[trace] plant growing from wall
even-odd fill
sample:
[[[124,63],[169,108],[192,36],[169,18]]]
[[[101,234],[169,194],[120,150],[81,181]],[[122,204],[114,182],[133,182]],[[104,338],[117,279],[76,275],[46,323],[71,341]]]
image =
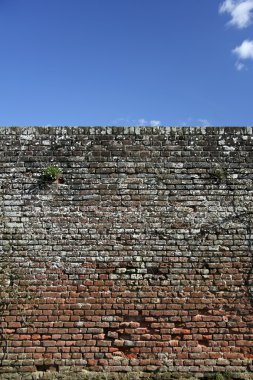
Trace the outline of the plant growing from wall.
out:
[[[59,180],[61,177],[62,179],[62,170],[57,166],[53,165],[49,165],[48,167],[43,170],[43,178],[45,181],[52,182]]]
[[[218,168],[212,169],[214,170],[210,173],[213,178],[214,178],[220,183],[224,182],[227,178],[227,173],[226,169],[225,169],[221,167],[216,167]]]

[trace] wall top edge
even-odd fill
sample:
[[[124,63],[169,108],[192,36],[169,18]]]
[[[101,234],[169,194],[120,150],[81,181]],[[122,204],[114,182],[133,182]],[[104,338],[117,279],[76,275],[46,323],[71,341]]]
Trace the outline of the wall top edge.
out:
[[[39,135],[44,134],[53,134],[69,135],[73,134],[96,135],[126,135],[130,134],[139,135],[151,135],[156,134],[163,135],[180,134],[184,135],[191,134],[210,134],[214,135],[227,134],[253,134],[253,126],[210,126],[206,127],[196,126],[155,126],[157,127],[149,126],[0,126],[0,134],[29,134],[34,133]]]
[[[176,136],[195,136],[199,135],[206,136],[218,136],[253,135],[253,127],[231,127],[227,126],[223,127],[190,127],[174,126],[176,127],[168,126],[148,127],[144,126],[140,127],[133,126],[133,127],[116,127],[83,126],[59,126],[41,127],[37,126],[35,127],[31,126],[31,127],[14,126],[12,127],[0,127],[0,135],[11,136],[24,136],[29,135],[29,139],[32,135],[37,136],[51,135],[64,137],[65,136],[85,135],[90,136],[104,135],[111,136],[130,135],[138,137],[138,136],[150,136],[155,135],[159,136],[166,135],[171,137]]]

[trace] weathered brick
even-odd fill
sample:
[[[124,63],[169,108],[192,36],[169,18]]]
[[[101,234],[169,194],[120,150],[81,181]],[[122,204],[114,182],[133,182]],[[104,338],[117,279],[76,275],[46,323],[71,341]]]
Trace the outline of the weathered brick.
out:
[[[14,366],[25,372],[34,371],[38,361],[44,370],[66,366],[82,367],[88,365],[89,370],[129,371],[133,369],[146,373],[165,368],[183,372],[244,371],[250,367],[253,355],[252,308],[252,212],[253,177],[252,159],[253,137],[252,128],[129,128],[49,128],[0,128],[0,219],[0,244],[1,342],[5,348],[6,372]],[[49,164],[56,165],[62,169],[64,183],[53,183],[42,178],[42,172]]]

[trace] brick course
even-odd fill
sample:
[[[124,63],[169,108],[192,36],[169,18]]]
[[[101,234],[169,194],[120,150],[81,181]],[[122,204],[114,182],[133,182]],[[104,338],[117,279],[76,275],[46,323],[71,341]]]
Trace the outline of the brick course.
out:
[[[253,370],[253,274],[252,219],[253,137],[252,128],[98,127],[39,127],[19,128],[0,128],[0,195],[1,283],[0,374],[11,371],[32,372],[46,368],[57,371],[63,366],[73,366],[93,371],[102,370],[120,372],[138,371],[149,372],[160,370],[198,373],[229,370],[238,371]],[[62,170],[64,183],[51,183],[43,181],[42,172],[49,165],[58,165]]]

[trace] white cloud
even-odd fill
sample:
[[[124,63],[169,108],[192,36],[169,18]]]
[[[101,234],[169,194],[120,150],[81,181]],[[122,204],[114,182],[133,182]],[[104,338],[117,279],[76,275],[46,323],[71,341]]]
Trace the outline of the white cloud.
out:
[[[242,71],[242,70],[246,69],[246,67],[243,63],[239,62],[237,62],[236,61],[235,66],[238,71]]]
[[[134,126],[157,126],[161,125],[161,121],[159,120],[149,120],[144,118],[134,119],[133,119],[129,117],[126,118],[122,117],[123,118],[118,118],[113,120],[112,123],[112,125],[120,125],[125,126],[129,125]]]
[[[161,124],[160,120],[151,120],[150,123],[151,126],[157,126],[161,125]]]
[[[146,119],[142,118],[141,119],[137,119],[139,120],[137,121],[139,125],[143,126],[148,124],[148,121]]]
[[[234,26],[240,29],[244,28],[250,25],[252,20],[253,0],[225,0],[221,5],[219,9],[220,14],[221,13],[227,13],[230,15],[231,19],[229,22],[229,24]]]
[[[161,125],[161,121],[159,120],[150,120],[150,121],[144,118],[141,118],[137,120],[137,124],[141,126],[145,126],[146,124],[146,126],[150,125],[153,126],[157,126]],[[136,124],[135,122],[134,124]]]
[[[178,125],[183,126],[201,126],[203,127],[210,126],[213,124],[210,121],[204,118],[200,118],[196,119],[191,117],[188,117],[187,120],[182,121],[178,123]]]
[[[206,119],[200,119],[202,118],[198,119],[198,120],[201,125],[201,126],[206,127],[204,126],[209,126],[212,124]]]
[[[243,60],[248,59],[252,59],[253,61],[253,40],[244,40],[240,46],[238,46],[232,50],[233,53],[237,55],[239,59]]]

